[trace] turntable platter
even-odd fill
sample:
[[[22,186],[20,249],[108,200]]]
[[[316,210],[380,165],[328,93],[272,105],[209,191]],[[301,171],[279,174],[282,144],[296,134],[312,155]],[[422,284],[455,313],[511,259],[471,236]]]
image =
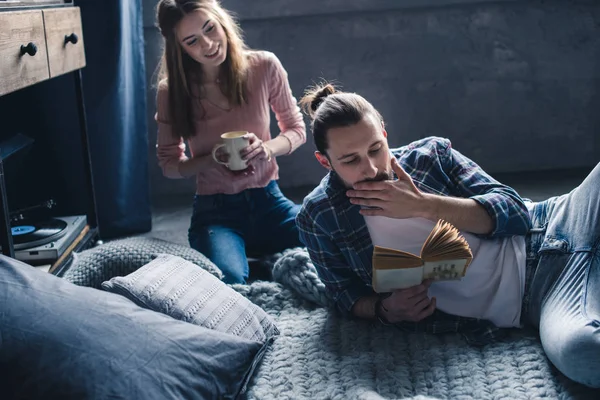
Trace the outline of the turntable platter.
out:
[[[38,222],[28,221],[20,221],[11,226],[12,236],[15,250],[24,249],[41,245],[54,241],[64,235],[66,232],[67,222],[57,219],[49,219],[47,220]]]

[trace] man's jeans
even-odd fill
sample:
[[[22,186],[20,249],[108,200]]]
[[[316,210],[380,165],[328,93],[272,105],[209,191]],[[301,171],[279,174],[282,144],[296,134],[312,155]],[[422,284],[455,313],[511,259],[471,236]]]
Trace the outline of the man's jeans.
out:
[[[195,196],[191,223],[188,234],[190,246],[204,254],[223,271],[225,283],[244,283],[250,274],[246,254],[256,257],[276,253],[289,248],[301,246],[295,220],[300,207],[284,196],[275,181],[271,181],[266,187],[246,190],[234,195],[222,194]]]
[[[549,359],[560,371],[573,380],[592,387],[600,387],[600,163],[581,184],[570,193],[533,204],[530,209],[534,229],[528,238],[528,275],[523,309],[525,320],[539,328],[542,345]]]

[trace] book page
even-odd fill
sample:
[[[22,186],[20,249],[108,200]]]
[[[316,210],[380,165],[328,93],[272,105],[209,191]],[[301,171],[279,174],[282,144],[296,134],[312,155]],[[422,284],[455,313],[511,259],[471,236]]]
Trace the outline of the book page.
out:
[[[424,262],[416,255],[402,251],[378,246],[374,246],[373,257],[372,256],[373,269],[392,269],[411,268],[421,266]]]
[[[468,259],[463,258],[459,259],[448,259],[436,261],[428,261],[423,264],[423,280],[430,279],[437,281],[458,280],[465,276],[470,260]]]
[[[437,281],[450,280],[459,280],[464,276],[472,258],[472,253],[467,241],[453,225],[443,220],[439,220],[423,244],[421,257],[402,251],[378,246],[374,247],[372,261],[373,265],[372,284],[374,290],[379,293],[412,287],[421,284],[424,279],[432,279]]]
[[[447,259],[472,259],[472,253],[467,241],[453,225],[443,220],[439,220],[424,244],[422,250],[421,257],[426,261],[435,261]]]
[[[414,268],[389,269],[381,270],[374,270],[373,273],[372,284],[374,292],[381,293],[390,292],[394,290],[407,288],[418,285],[423,281],[423,266]]]
[[[377,246],[374,246],[374,255],[384,255],[393,256],[401,258],[420,258],[419,256],[414,254],[403,251],[385,247],[379,246],[375,245]]]

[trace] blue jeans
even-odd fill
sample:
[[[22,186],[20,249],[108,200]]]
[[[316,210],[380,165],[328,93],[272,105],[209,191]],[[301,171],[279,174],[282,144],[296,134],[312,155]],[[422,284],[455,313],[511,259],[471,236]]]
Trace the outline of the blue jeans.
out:
[[[279,252],[289,248],[301,246],[295,220],[300,207],[284,196],[275,181],[271,181],[266,187],[246,190],[236,194],[195,195],[193,213],[188,234],[188,239],[191,247],[205,255],[221,269],[226,283],[245,283],[249,275],[249,269],[247,256],[258,257]]]
[[[569,193],[534,204],[530,212],[534,228],[528,236],[527,281],[523,309],[526,321],[539,328],[541,343],[550,361],[565,375],[573,380],[591,387],[600,387],[600,163],[578,187]]]

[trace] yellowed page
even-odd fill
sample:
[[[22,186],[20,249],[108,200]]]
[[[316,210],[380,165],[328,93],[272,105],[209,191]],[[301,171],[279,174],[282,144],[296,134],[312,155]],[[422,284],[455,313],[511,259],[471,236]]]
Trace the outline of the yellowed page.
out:
[[[418,285],[423,281],[423,266],[415,268],[389,269],[390,270],[374,270],[372,280],[373,290],[378,293],[390,292],[395,290],[407,288]]]
[[[462,258],[464,259],[448,259],[436,261],[428,261],[423,264],[423,279],[432,279],[436,281],[458,280],[465,275],[470,260]]]
[[[438,259],[443,258],[472,258],[472,253],[467,241],[453,225],[440,219],[423,245],[421,256],[425,260],[430,260],[434,258]]]
[[[372,266],[373,270],[379,269],[384,270],[401,269],[412,268],[421,266],[423,262],[421,258],[411,253],[379,246],[375,246],[372,259]]]

